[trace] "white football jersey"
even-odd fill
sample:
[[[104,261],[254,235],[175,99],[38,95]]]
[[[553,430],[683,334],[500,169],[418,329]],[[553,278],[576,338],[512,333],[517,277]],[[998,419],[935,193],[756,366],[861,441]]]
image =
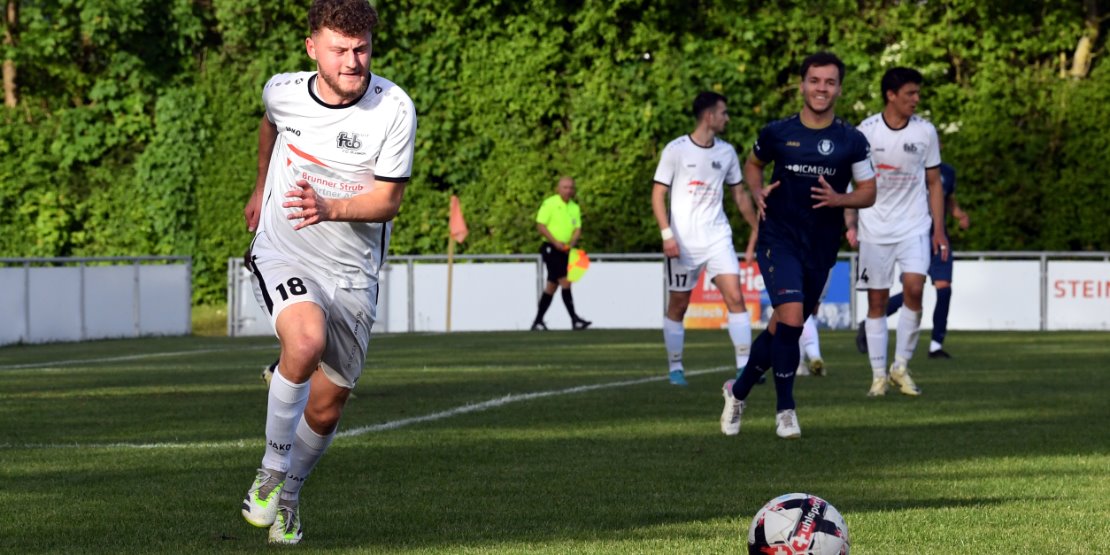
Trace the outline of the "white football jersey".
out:
[[[405,182],[411,175],[417,117],[412,101],[400,87],[378,75],[372,75],[364,96],[356,103],[344,106],[327,105],[317,95],[316,71],[274,75],[263,89],[263,100],[267,116],[278,132],[267,175],[262,209],[257,234],[264,234],[278,251],[333,280],[339,287],[360,289],[375,286],[388,249],[392,223],[323,222],[293,231],[300,220],[289,220],[287,215],[300,209],[282,207],[287,192],[298,188],[295,181],[306,180],[323,198],[348,198],[371,191],[375,180]]]
[[[670,225],[682,251],[705,249],[719,242],[732,240],[732,231],[724,209],[724,185],[737,186],[742,182],[740,166],[735,148],[727,142],[715,137],[713,146],[703,148],[694,143],[687,134],[670,142],[663,150],[654,178],[655,182],[670,187]]]
[[[928,190],[925,174],[925,169],[939,167],[941,162],[937,132],[933,124],[915,115],[911,117],[906,126],[896,130],[889,127],[880,113],[867,118],[857,127],[867,138],[871,146],[871,156],[877,176],[877,194],[874,206],[858,211],[858,237],[860,241],[878,244],[897,243],[908,237],[928,233],[932,222],[928,202]]]

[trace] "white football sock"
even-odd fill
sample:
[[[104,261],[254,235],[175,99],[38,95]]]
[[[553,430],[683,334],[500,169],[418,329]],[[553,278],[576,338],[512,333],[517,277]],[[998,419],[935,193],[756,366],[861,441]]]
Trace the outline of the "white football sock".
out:
[[[922,311],[911,311],[904,306],[900,309],[896,337],[896,361],[907,362],[912,359],[918,340],[920,333],[920,326],[922,318]]]
[[[865,321],[865,327],[868,350],[868,353],[874,378],[882,377],[886,377],[887,346],[888,348],[888,334],[887,321],[885,317],[867,318]]]
[[[302,415],[297,427],[286,480],[280,495],[280,499],[295,502],[299,500],[299,492],[305,480],[326,451],[335,436],[335,429],[330,434],[322,436],[313,431]]]
[[[682,361],[684,342],[684,326],[682,321],[676,322],[664,316],[663,329],[664,341],[666,350],[668,355],[669,371],[671,371],[683,368]]]
[[[272,377],[268,395],[266,426],[266,449],[262,462],[262,467],[285,472],[289,467],[289,457],[293,442],[298,421],[302,416],[310,391],[309,382],[294,384],[282,376],[279,366]]]
[[[811,361],[822,359],[817,326],[814,316],[810,315],[804,322],[802,334],[799,341],[807,359]]]
[[[746,312],[734,313],[728,312],[728,332],[735,349],[735,360],[737,369],[743,368],[747,365],[749,358],[752,339],[752,333],[750,315]]]
[[[931,340],[929,348],[929,352],[931,353],[942,349],[942,344],[934,340]]]

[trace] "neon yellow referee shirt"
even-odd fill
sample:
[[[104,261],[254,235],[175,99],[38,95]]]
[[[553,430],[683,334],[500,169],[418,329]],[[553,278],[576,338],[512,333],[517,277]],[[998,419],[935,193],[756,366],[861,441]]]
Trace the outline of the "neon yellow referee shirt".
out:
[[[573,200],[565,203],[559,194],[554,194],[544,200],[536,216],[536,222],[545,226],[557,241],[565,243],[570,240],[575,230],[581,227],[581,213],[579,205]]]

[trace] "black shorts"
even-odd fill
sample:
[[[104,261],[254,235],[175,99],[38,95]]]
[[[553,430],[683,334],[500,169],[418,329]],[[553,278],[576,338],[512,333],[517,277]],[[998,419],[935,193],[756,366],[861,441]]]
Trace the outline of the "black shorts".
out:
[[[556,283],[567,276],[568,265],[569,261],[569,252],[562,251],[558,249],[550,243],[544,242],[540,249],[542,259],[547,269],[547,281]]]

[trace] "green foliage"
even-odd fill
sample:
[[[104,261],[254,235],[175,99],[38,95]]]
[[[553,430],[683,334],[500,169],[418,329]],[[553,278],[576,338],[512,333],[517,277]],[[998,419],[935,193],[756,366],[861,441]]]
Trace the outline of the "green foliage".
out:
[[[373,69],[408,90],[419,112],[415,167],[395,229],[394,252],[441,253],[446,243],[448,197],[459,194],[471,231],[461,253],[533,252],[539,241],[532,222],[536,208],[564,173],[577,178],[585,222],[582,246],[591,251],[654,251],[660,248],[649,202],[652,175],[662,146],[694,127],[688,104],[699,90],[716,90],[729,97],[732,120],[725,136],[744,156],[762,125],[798,110],[796,69],[804,56],[823,48],[839,53],[849,67],[837,113],[854,123],[881,108],[878,79],[892,65],[916,66],[927,78],[921,111],[941,129],[945,158],[958,168],[960,200],[974,220],[970,230],[953,230],[959,249],[1110,250],[1110,225],[1101,213],[1108,200],[1100,164],[1110,153],[1110,74],[1100,62],[1106,51],[1106,17],[1093,21],[1075,2],[982,2],[971,0],[899,2],[701,0],[524,1],[402,0],[378,5],[382,22],[375,36]],[[238,0],[47,0],[21,3],[18,43],[2,52],[18,65],[21,106],[0,110],[1,202],[15,208],[0,212],[0,249],[8,256],[187,254],[194,257],[196,300],[209,302],[223,296],[227,257],[240,255],[249,241],[241,211],[255,181],[261,86],[272,73],[312,68],[303,44],[308,1]],[[1085,79],[1063,76],[1083,35],[1095,38],[1093,71]],[[748,231],[735,210],[729,207],[741,245]],[[1086,3],[1105,15],[1110,6],[1099,1]]]

